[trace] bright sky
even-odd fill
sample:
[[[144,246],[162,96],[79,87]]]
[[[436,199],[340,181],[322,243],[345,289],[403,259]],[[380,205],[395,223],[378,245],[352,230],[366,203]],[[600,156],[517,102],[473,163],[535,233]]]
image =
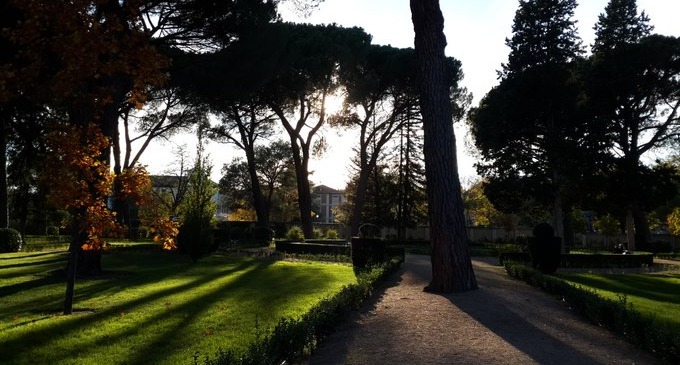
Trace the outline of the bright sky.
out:
[[[475,105],[497,82],[497,71],[502,63],[507,61],[508,49],[504,42],[506,38],[510,37],[514,14],[518,5],[517,0],[439,0],[445,20],[445,31],[448,43],[446,54],[461,60],[465,76],[462,85],[472,92]],[[326,0],[306,19],[283,10],[284,20],[317,24],[335,23],[347,27],[358,26],[373,36],[373,43],[403,47],[413,47],[414,34],[410,15],[409,0]],[[349,135],[335,137],[336,131],[326,131],[331,146],[322,160],[311,161],[309,169],[314,171],[310,178],[316,184],[322,184],[342,190],[347,182],[353,143]],[[677,17],[680,12],[680,0],[637,0],[638,11],[644,10],[649,16],[657,34],[680,36],[680,22]],[[593,27],[599,14],[603,12],[608,0],[581,0],[575,14],[580,35],[585,46],[592,44],[594,37]],[[460,177],[464,184],[475,177],[474,158],[466,146],[471,143],[462,122],[456,128],[459,170]],[[156,143],[143,160],[152,173],[161,173],[170,163],[172,156],[169,152],[173,145]],[[210,143],[208,149],[214,165],[213,178],[218,181],[222,164],[230,161],[237,154],[234,150],[223,145]],[[194,150],[195,139],[186,139],[190,151]]]

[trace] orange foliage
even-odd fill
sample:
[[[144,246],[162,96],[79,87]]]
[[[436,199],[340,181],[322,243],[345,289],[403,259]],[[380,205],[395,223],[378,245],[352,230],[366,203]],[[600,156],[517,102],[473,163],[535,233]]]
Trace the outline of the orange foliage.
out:
[[[120,228],[115,222],[114,213],[107,208],[106,202],[112,191],[113,177],[107,163],[101,161],[101,152],[110,145],[109,141],[101,132],[97,126],[91,124],[83,130],[74,126],[61,124],[46,137],[50,152],[48,163],[52,171],[60,171],[59,178],[48,177],[51,188],[50,200],[56,205],[68,210],[80,225],[80,230],[87,233],[87,239],[82,248],[86,250],[97,250],[105,246],[102,236],[115,236],[120,234]]]
[[[114,0],[95,1],[87,0],[55,1],[29,0],[9,0],[10,5],[18,10],[23,19],[12,27],[0,30],[2,36],[9,40],[18,51],[6,67],[0,67],[0,101],[10,98],[17,88],[28,94],[51,100],[57,99],[75,101],[94,110],[107,105],[114,101],[112,93],[113,81],[122,82],[127,102],[136,107],[141,107],[145,101],[147,85],[161,85],[166,79],[165,69],[170,62],[157,51],[152,42],[152,37],[142,27],[142,1],[119,2]]]
[[[52,188],[50,199],[52,203],[70,211],[72,218],[78,222],[80,231],[86,233],[87,239],[81,248],[85,250],[98,250],[106,247],[105,237],[119,237],[124,229],[116,222],[115,215],[106,204],[113,191],[114,176],[106,162],[101,161],[102,151],[109,147],[110,143],[97,126],[90,124],[85,131],[70,125],[60,125],[46,137],[51,150],[49,164],[53,170],[60,172],[60,179],[50,178],[48,182]],[[134,200],[145,214],[141,216],[144,223],[149,226],[156,235],[155,241],[163,244],[164,249],[176,249],[174,239],[178,232],[178,224],[164,215],[149,208],[153,203],[150,178],[144,167],[134,167],[126,170],[117,177],[122,197]]]
[[[133,167],[125,170],[117,177],[120,184],[119,191],[123,198],[128,198],[134,200],[139,208],[140,214],[140,219],[144,225],[148,226],[154,235],[154,241],[162,244],[163,248],[167,250],[172,250],[176,249],[175,238],[179,231],[179,224],[175,222],[155,204],[155,200],[152,191],[152,183],[148,173],[144,167]]]

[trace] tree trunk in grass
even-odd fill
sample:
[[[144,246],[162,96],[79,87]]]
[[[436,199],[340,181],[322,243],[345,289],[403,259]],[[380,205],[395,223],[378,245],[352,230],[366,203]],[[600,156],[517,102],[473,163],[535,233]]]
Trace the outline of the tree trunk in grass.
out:
[[[444,20],[437,0],[410,0],[411,10],[415,33],[415,47],[419,70],[420,98],[424,129],[424,147],[432,252],[432,280],[426,290],[434,292],[457,292],[477,289],[477,284],[469,254],[460,185],[457,166],[450,95],[445,66],[446,57],[444,52],[446,41],[443,31]]]

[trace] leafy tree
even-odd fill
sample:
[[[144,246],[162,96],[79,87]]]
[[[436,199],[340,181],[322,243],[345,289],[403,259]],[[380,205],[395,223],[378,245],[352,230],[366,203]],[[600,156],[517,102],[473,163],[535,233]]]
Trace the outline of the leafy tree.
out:
[[[595,27],[598,36],[593,48],[592,69],[588,91],[595,117],[608,125],[613,145],[610,152],[614,158],[613,175],[609,177],[611,186],[617,186],[621,192],[641,191],[646,188],[642,182],[646,170],[641,161],[646,154],[677,145],[677,139],[680,134],[680,75],[680,38],[650,35],[652,28],[644,12],[638,15],[635,1],[615,1],[611,0]],[[644,246],[648,240],[649,232],[642,195],[629,193],[617,195],[626,206],[621,209],[626,212],[626,227],[629,249],[634,250],[638,244]]]
[[[680,207],[675,207],[672,212],[668,215],[666,220],[669,230],[670,233],[676,236],[680,236]]]
[[[214,54],[200,55],[190,55],[183,60],[179,58],[177,68],[178,81],[204,98],[229,120],[222,130],[235,138],[224,137],[243,146],[249,160],[248,154],[254,147],[255,138],[268,131],[271,114],[280,122],[289,138],[296,175],[301,223],[306,235],[313,237],[311,210],[311,197],[308,164],[312,154],[322,152],[324,139],[318,137],[327,120],[326,99],[340,88],[339,75],[346,69],[354,65],[360,54],[370,41],[370,37],[359,28],[347,29],[334,25],[322,26],[277,23],[255,28],[230,47]],[[250,165],[251,180],[257,182],[254,178],[254,166]]]
[[[602,159],[603,127],[589,121],[581,104],[582,86],[578,61],[582,52],[573,17],[576,2],[572,0],[533,0],[521,1],[514,20],[512,38],[505,41],[511,50],[508,60],[501,73],[501,83],[490,91],[470,114],[471,130],[484,161],[478,165],[478,172],[488,179],[487,193],[493,204],[506,212],[524,202],[533,200],[546,207],[552,206],[553,222],[557,236],[566,238],[564,230],[565,213],[574,202],[569,200],[579,198],[569,194],[588,185],[581,183],[595,172]]]
[[[399,160],[397,167],[398,180],[397,207],[396,220],[397,218],[398,239],[406,239],[406,229],[415,227],[420,224],[427,224],[427,199],[423,153],[422,120],[413,119],[410,112],[406,121],[400,131],[398,150]]]
[[[254,148],[253,164],[256,168],[256,179],[264,204],[262,222],[269,222],[272,210],[280,210],[279,203],[283,203],[287,181],[287,172],[295,170],[293,169],[289,143],[282,141],[276,141],[266,146],[258,146]],[[234,158],[230,164],[224,166],[224,174],[220,181],[220,191],[226,194],[231,202],[232,209],[248,209],[254,206],[253,188],[251,187],[252,181],[250,177],[250,164],[239,158]]]
[[[3,58],[0,67],[0,103],[3,108],[11,101],[13,95],[22,95],[37,105],[45,104],[68,112],[69,123],[84,132],[95,122],[106,139],[116,138],[120,108],[128,102],[139,106],[145,101],[147,88],[165,81],[168,62],[159,50],[174,47],[203,50],[211,46],[230,43],[239,31],[253,24],[270,21],[275,15],[275,2],[254,0],[233,2],[178,1],[88,1],[52,2],[11,0],[3,3],[2,42],[15,51]],[[87,235],[75,228],[71,245],[67,302],[72,301],[75,261],[81,248],[89,245]],[[98,163],[108,164],[111,149],[108,143],[96,143],[102,149]],[[97,212],[93,219],[103,216],[103,212],[90,210],[76,202],[78,219]],[[89,191],[95,195],[94,185],[105,185],[106,181],[97,182],[88,180]],[[75,139],[84,143],[81,149],[90,151],[88,138]],[[81,166],[84,175],[91,174],[90,166]],[[70,306],[66,305],[65,313],[70,313]],[[102,179],[106,175],[96,174]]]
[[[204,255],[210,252],[214,243],[212,227],[217,205],[211,200],[217,191],[217,187],[210,179],[211,167],[205,154],[202,138],[199,130],[199,141],[195,163],[189,175],[189,184],[185,199],[180,207],[181,223],[177,240],[179,250],[189,255],[194,262]]]
[[[221,140],[225,140],[243,150],[246,156],[245,166],[249,183],[241,186],[250,186],[249,193],[257,215],[257,220],[260,226],[269,227],[271,195],[268,197],[264,194],[258,174],[258,168],[261,161],[257,156],[258,152],[256,145],[257,140],[268,137],[271,133],[271,129],[275,120],[268,109],[254,99],[244,102],[233,101],[222,107],[221,117],[221,124],[213,130],[212,137]],[[274,190],[270,188],[270,193]]]
[[[326,122],[326,99],[338,89],[338,72],[342,73],[348,67],[353,67],[360,54],[370,42],[370,37],[359,28],[346,29],[335,26],[318,26],[298,25],[285,27],[278,32],[279,39],[274,44],[287,44],[287,52],[281,55],[278,70],[274,79],[266,88],[269,106],[275,113],[289,137],[296,174],[300,215],[303,230],[306,237],[313,238],[310,182],[308,178],[309,173],[308,164],[313,152],[323,150],[322,139],[314,140],[321,128]]]
[[[189,176],[191,168],[188,154],[186,150],[186,145],[181,145],[172,150],[175,157],[174,161],[167,170],[165,170],[164,175],[154,177],[152,183],[158,186],[169,186],[173,188],[167,190],[163,189],[154,189],[152,192],[155,201],[159,208],[164,211],[166,216],[175,218],[179,216],[179,208],[182,204],[189,188]]]
[[[444,50],[446,42],[443,30],[443,19],[438,0],[411,0],[410,4],[415,33],[415,46],[417,61],[421,111],[423,117],[424,133],[424,149],[432,250],[432,280],[427,289],[436,292],[462,291],[476,289],[477,284],[467,247],[467,240],[456,158],[450,92],[453,85],[448,77]]]
[[[414,84],[415,74],[414,70],[415,56],[411,49],[396,49],[389,46],[371,46],[364,60],[356,65],[343,81],[347,92],[344,109],[341,114],[331,117],[331,125],[349,129],[354,128],[359,129],[359,144],[355,151],[357,155],[355,162],[359,173],[356,184],[351,217],[350,231],[352,236],[358,235],[370,174],[375,170],[380,156],[386,146],[403,127],[413,114],[417,114],[417,97]]]
[[[500,213],[496,210],[484,193],[483,180],[478,180],[471,185],[470,187],[463,191],[462,195],[466,211],[474,226],[490,227],[498,221]]]

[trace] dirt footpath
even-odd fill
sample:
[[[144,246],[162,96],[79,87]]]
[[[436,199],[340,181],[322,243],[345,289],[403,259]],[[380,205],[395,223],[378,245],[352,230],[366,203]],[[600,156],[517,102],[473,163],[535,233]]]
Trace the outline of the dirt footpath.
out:
[[[309,364],[536,364],[659,364],[657,360],[645,352],[637,349],[604,329],[591,325],[569,310],[565,303],[506,275],[502,267],[495,266],[496,259],[472,259],[480,289],[460,294],[440,295],[422,292],[430,278],[430,265],[428,256],[408,255],[400,271],[392,275],[386,283],[386,289],[377,301],[352,317],[324,342],[309,360]]]

